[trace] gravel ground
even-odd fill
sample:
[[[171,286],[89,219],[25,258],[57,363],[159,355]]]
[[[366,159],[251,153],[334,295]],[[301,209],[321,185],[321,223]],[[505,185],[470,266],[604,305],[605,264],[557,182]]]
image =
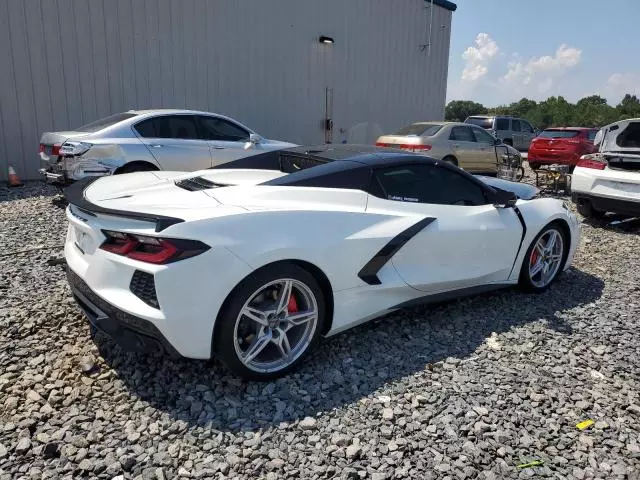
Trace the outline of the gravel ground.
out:
[[[105,339],[90,340],[88,326],[72,300],[61,267],[47,265],[50,257],[60,257],[65,228],[64,211],[55,204],[56,190],[33,183],[18,189],[0,189],[0,478],[143,478],[350,478],[491,479],[514,478],[640,478],[640,343],[637,336],[640,324],[640,223],[585,225],[576,263],[547,293],[531,296],[512,290],[434,306],[401,311],[325,341],[297,373],[272,384],[244,383],[230,376],[216,363],[172,360],[124,353]],[[575,425],[589,418],[596,423],[581,432]],[[541,460],[543,465],[518,469],[519,464]]]

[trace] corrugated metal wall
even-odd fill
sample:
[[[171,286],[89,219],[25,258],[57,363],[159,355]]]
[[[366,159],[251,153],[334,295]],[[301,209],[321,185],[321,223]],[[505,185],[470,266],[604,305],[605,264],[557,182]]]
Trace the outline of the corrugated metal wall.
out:
[[[190,108],[218,112],[233,116],[265,136],[300,143],[324,143],[322,124],[325,112],[325,87],[333,88],[334,144],[341,141],[372,142],[377,135],[414,120],[440,119],[444,116],[451,19],[451,11],[434,6],[431,55],[419,47],[427,43],[429,28],[429,3],[422,0],[65,0],[0,0],[0,178],[6,179],[7,164],[12,164],[22,178],[37,178],[39,137],[43,131],[70,129],[113,113],[134,108]],[[321,33],[335,38],[334,46],[321,45],[317,40]]]

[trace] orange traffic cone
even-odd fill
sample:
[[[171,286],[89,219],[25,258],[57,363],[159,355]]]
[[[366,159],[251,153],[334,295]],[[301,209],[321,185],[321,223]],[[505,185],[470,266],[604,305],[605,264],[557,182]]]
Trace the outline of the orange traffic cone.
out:
[[[23,184],[20,180],[13,167],[9,165],[8,170],[8,185],[9,187],[13,187],[22,186]]]

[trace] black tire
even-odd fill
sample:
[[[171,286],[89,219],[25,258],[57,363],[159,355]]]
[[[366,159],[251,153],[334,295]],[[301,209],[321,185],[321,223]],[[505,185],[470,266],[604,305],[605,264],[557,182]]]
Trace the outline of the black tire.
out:
[[[453,156],[448,155],[450,156],[445,156],[443,159],[444,162],[451,163],[452,165],[459,166],[458,163],[457,159]]]
[[[577,203],[576,208],[579,214],[586,218],[594,219],[598,219],[603,218],[606,212],[604,212],[594,209],[590,201],[586,200],[582,200]]]
[[[149,163],[145,162],[134,162],[123,165],[124,166],[116,170],[115,174],[122,174],[138,172],[149,171],[157,171],[158,169],[153,165]]]
[[[217,319],[214,334],[214,353],[233,374],[247,380],[262,381],[268,381],[286,375],[297,368],[307,355],[314,349],[323,331],[326,313],[325,300],[321,289],[314,277],[307,271],[293,263],[281,262],[260,269],[249,276],[236,286],[224,303]],[[301,282],[307,286],[315,297],[318,310],[317,323],[309,344],[293,363],[277,371],[263,372],[257,371],[246,366],[237,355],[235,344],[235,328],[238,317],[245,304],[255,292],[268,283],[283,278],[290,278]]]
[[[563,270],[568,254],[570,246],[568,236],[561,224],[557,222],[553,222],[545,227],[533,240],[527,250],[522,263],[519,279],[519,287],[525,291],[533,293],[540,293],[548,289],[553,282],[559,277]],[[562,239],[563,248],[561,260],[559,267],[547,284],[541,287],[534,284],[530,275],[530,262],[532,257],[532,253],[539,239],[544,235],[551,230],[557,231],[560,235]]]
[[[506,145],[513,146],[513,140],[511,139],[504,139],[503,142]]]
[[[534,163],[529,163],[529,167],[534,171],[539,169],[540,168],[540,164]]]

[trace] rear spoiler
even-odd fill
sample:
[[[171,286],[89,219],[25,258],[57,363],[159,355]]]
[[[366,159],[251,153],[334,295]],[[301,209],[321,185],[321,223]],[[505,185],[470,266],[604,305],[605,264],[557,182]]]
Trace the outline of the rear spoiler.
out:
[[[155,231],[159,232],[175,224],[184,222],[184,219],[154,214],[105,208],[88,201],[84,194],[89,185],[101,177],[90,177],[75,182],[64,189],[64,195],[69,204],[73,205],[78,209],[87,215],[95,217],[98,214],[126,218],[155,223]]]

